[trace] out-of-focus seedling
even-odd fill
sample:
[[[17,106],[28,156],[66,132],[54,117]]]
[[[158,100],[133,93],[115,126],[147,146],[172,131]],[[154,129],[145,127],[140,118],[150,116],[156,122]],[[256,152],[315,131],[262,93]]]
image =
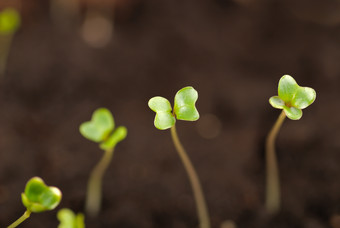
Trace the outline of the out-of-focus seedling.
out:
[[[0,12],[0,76],[1,76],[5,73],[7,61],[8,56],[13,37],[15,33],[18,29],[20,26],[21,21],[19,12],[16,9],[12,8],[6,8]]]
[[[17,220],[15,222],[8,226],[8,228],[12,228],[16,227],[29,217],[31,213],[38,213],[50,210],[52,210],[57,207],[61,200],[62,195],[60,190],[58,188],[46,186],[42,179],[38,177],[33,177],[27,182],[24,193],[22,193],[22,202],[26,209],[25,213]]]
[[[117,144],[118,143],[126,138],[127,133],[127,129],[121,125],[115,129],[115,125],[113,117],[111,113],[108,109],[104,108],[99,108],[94,112],[90,121],[82,123],[79,128],[80,132],[83,136],[91,141],[98,143],[100,148],[105,151],[105,152],[102,158],[92,171],[88,183],[88,187],[87,192],[85,209],[87,214],[93,217],[97,216],[101,207],[102,183],[103,176],[106,170],[112,159],[114,149]]]
[[[277,135],[286,116],[292,120],[299,120],[302,116],[302,110],[312,104],[316,98],[316,93],[314,89],[307,87],[302,87],[297,84],[293,77],[285,75],[280,78],[278,89],[278,96],[274,96],[269,99],[269,103],[275,108],[283,110],[267,137],[266,144],[266,210],[270,213],[275,213],[279,211],[280,205],[280,194],[279,173],[274,145]]]
[[[192,87],[188,86],[183,88],[176,93],[175,98],[173,111],[169,101],[165,98],[158,96],[154,97],[149,100],[148,104],[149,108],[157,113],[154,120],[154,124],[156,128],[162,130],[171,129],[171,135],[176,149],[180,157],[187,172],[193,191],[197,207],[198,216],[200,221],[200,228],[210,228],[210,220],[202,188],[197,174],[186,152],[179,139],[175,126],[176,119],[181,120],[191,121],[195,121],[199,119],[199,114],[195,106],[195,104],[198,98],[198,94],[196,90]]]
[[[57,214],[57,217],[60,222],[60,223],[58,226],[58,228],[85,228],[84,215],[81,213],[76,214],[71,210],[67,208],[62,208],[64,209],[60,209]]]

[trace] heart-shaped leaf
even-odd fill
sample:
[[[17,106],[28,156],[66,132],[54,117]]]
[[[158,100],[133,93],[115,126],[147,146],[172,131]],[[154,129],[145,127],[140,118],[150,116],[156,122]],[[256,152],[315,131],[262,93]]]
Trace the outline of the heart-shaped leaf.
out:
[[[283,75],[285,76],[282,76],[279,82],[278,89],[278,94],[281,99],[286,103],[287,103],[291,102],[294,97],[297,90],[298,90],[299,86],[296,82],[294,78],[288,75]]]
[[[66,208],[60,209],[57,214],[57,217],[60,222],[60,223],[58,226],[58,228],[85,228],[84,217],[85,216],[81,213],[79,213],[76,215],[72,210]]]
[[[100,144],[100,148],[104,150],[106,150],[114,148],[116,145],[116,144],[125,139],[127,135],[127,131],[126,127],[120,126],[114,130],[114,131],[105,141]]]
[[[299,120],[302,116],[302,110],[294,107],[290,107],[284,106],[284,108],[283,109],[287,117],[292,120]]]
[[[300,87],[296,92],[295,96],[292,101],[292,106],[296,107],[297,108],[303,109],[307,107],[313,103],[316,98],[316,93],[314,89],[307,87]]]
[[[274,96],[269,99],[269,103],[275,108],[279,109],[283,109],[284,105],[285,107],[285,103],[284,101],[279,98],[281,97],[275,96]]]
[[[79,129],[81,134],[86,138],[92,141],[97,142],[101,142],[107,139],[109,135],[112,131],[114,128],[114,121],[113,117],[111,113],[108,109],[104,108],[99,108],[93,113],[92,118],[90,121],[82,123]]]
[[[8,34],[12,34],[19,28],[20,24],[20,16],[18,12],[18,11],[13,8],[6,8],[0,12],[0,33],[3,34],[7,35]]]
[[[24,193],[22,193],[22,201],[24,205],[29,211],[37,213],[49,210],[52,210],[60,203],[62,195],[59,189],[55,187],[52,187],[46,186],[42,179],[38,177],[33,177],[27,182]]]
[[[199,119],[199,114],[195,106],[195,104],[198,98],[198,93],[193,87],[189,86],[185,87],[178,91],[176,95],[175,96],[174,113],[175,113],[177,119],[189,121],[194,121],[198,119]]]
[[[154,123],[155,127],[161,130],[164,130],[170,128],[174,125],[176,120],[172,113],[171,114],[172,108],[170,102],[166,99],[162,97],[156,96],[158,97],[154,97],[149,100],[148,105],[156,114],[154,121]]]

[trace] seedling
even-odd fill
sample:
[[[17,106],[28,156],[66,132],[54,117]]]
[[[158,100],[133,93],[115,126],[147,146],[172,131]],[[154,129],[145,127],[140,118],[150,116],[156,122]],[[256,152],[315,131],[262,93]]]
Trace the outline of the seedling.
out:
[[[91,141],[95,142],[99,144],[100,149],[104,150],[105,152],[102,158],[92,171],[88,182],[88,186],[86,199],[86,203],[85,207],[86,213],[93,217],[97,216],[99,212],[101,206],[102,190],[102,182],[103,176],[110,163],[112,159],[114,149],[117,143],[125,139],[127,134],[127,130],[124,126],[120,126],[115,129],[115,125],[113,117],[111,113],[108,109],[104,108],[99,108],[94,112],[90,121],[82,123],[79,128],[80,132],[83,136]]]
[[[195,104],[198,98],[198,94],[196,90],[192,87],[188,86],[183,88],[177,92],[175,96],[173,112],[170,102],[165,98],[158,96],[154,97],[149,100],[148,104],[149,108],[157,113],[154,120],[154,124],[156,128],[161,130],[165,130],[170,128],[173,142],[178,153],[186,170],[191,184],[195,199],[197,207],[198,216],[200,221],[200,228],[210,228],[210,220],[202,188],[197,174],[186,152],[179,139],[175,126],[176,119],[181,120],[191,121],[195,121],[199,119],[199,114],[195,106]]]
[[[76,214],[71,210],[67,208],[62,208],[64,209],[59,210],[57,214],[57,217],[60,222],[60,223],[58,226],[58,228],[85,228],[84,217],[85,216],[81,213]]]
[[[20,15],[16,9],[12,8],[6,8],[0,12],[0,75],[4,75],[6,68],[7,60],[9,52],[13,37],[15,33],[18,29],[20,26]]]
[[[279,173],[274,145],[277,135],[286,116],[292,120],[299,120],[302,116],[302,110],[312,104],[316,98],[316,93],[314,89],[307,87],[300,87],[296,82],[293,77],[287,75],[283,75],[280,80],[278,87],[278,96],[274,96],[269,99],[269,103],[275,108],[282,109],[282,111],[276,122],[267,137],[266,144],[266,173],[267,177],[266,190],[266,208],[269,213],[274,213],[278,212],[280,205],[280,194]]]
[[[24,193],[22,193],[22,202],[26,208],[25,212],[20,218],[10,225],[9,224],[8,228],[12,228],[16,227],[28,218],[29,218],[32,212],[37,213],[43,212],[45,211],[52,210],[57,207],[61,200],[62,194],[59,188],[46,186],[42,179],[38,177],[33,177],[27,182]]]

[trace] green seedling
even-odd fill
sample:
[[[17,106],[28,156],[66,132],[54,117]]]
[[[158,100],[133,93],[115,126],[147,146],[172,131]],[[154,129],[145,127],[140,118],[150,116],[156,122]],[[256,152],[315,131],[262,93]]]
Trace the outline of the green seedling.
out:
[[[266,188],[266,208],[269,213],[275,213],[279,211],[280,205],[280,195],[279,172],[278,168],[277,161],[274,144],[278,133],[286,116],[292,120],[299,120],[302,116],[302,110],[312,104],[316,98],[316,93],[314,89],[307,87],[302,87],[297,84],[293,77],[287,75],[283,75],[280,80],[278,87],[278,96],[274,96],[269,99],[269,103],[275,108],[282,109],[282,111],[276,122],[268,135],[266,142],[266,173],[267,177]]]
[[[60,222],[60,223],[58,226],[58,228],[85,228],[84,215],[81,213],[76,214],[71,210],[67,208],[62,208],[64,209],[59,210],[57,214],[57,217]]]
[[[25,220],[30,217],[31,213],[38,213],[50,210],[52,210],[57,207],[61,200],[62,194],[59,188],[46,186],[42,179],[38,177],[33,177],[27,182],[24,193],[23,192],[21,196],[23,205],[26,207],[26,211],[20,218],[10,225],[9,224],[8,228],[12,228],[16,227],[20,224]]]
[[[12,8],[6,8],[0,12],[0,75],[4,75],[6,68],[7,60],[9,52],[13,37],[16,31],[19,29],[21,21],[19,12],[16,9]]]
[[[108,109],[104,108],[99,108],[94,112],[90,121],[82,123],[79,128],[80,132],[83,136],[91,141],[98,143],[100,148],[105,151],[105,152],[102,158],[92,171],[88,183],[88,187],[87,192],[85,209],[87,214],[93,217],[97,216],[99,212],[101,206],[102,190],[102,182],[103,176],[110,163],[112,159],[114,149],[117,144],[118,143],[126,138],[127,133],[127,129],[122,126],[115,128],[115,125],[113,117],[111,113]]]
[[[192,87],[188,86],[179,90],[175,96],[174,105],[173,111],[169,101],[165,98],[157,96],[150,99],[148,105],[156,114],[154,121],[155,128],[162,130],[171,129],[171,135],[176,149],[179,155],[186,170],[191,184],[195,199],[197,207],[198,216],[200,221],[200,228],[210,228],[210,220],[202,188],[197,174],[186,152],[179,139],[175,126],[176,119],[178,120],[195,121],[199,119],[199,114],[195,106],[195,104],[198,98],[198,94],[196,90]]]

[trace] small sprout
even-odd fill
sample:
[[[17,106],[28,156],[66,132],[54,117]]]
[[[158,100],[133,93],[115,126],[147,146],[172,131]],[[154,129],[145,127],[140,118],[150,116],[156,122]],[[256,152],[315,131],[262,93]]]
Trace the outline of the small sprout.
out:
[[[26,185],[24,193],[22,193],[22,201],[24,205],[29,211],[37,213],[49,210],[53,210],[60,203],[62,195],[59,189],[55,187],[50,187],[46,186],[42,179],[38,177],[33,177],[35,178],[30,179]]]
[[[20,16],[20,15],[16,9],[12,8],[6,8],[0,12],[0,34],[5,35],[9,34],[13,34],[17,31],[20,26],[21,21]]]
[[[60,223],[58,226],[58,228],[85,228],[84,215],[81,213],[75,214],[72,210],[65,208],[61,209],[60,209],[57,214],[57,217],[60,222]]]
[[[114,119],[111,113],[108,109],[104,108],[100,108],[95,110],[90,121],[85,122],[80,125],[79,130],[83,136],[91,141],[98,143],[100,148],[105,151],[104,155],[100,161],[93,170],[90,176],[88,184],[87,196],[86,201],[86,213],[93,217],[95,217],[99,213],[101,202],[101,193],[102,179],[106,169],[110,163],[113,155],[113,151],[115,147],[118,143],[126,138],[127,134],[127,130],[124,126],[120,126],[115,129],[115,124]]]
[[[119,127],[113,132],[115,125],[113,117],[111,113],[108,109],[104,108],[99,108],[94,112],[90,121],[85,122],[81,124],[79,129],[81,134],[86,138],[94,142],[99,143],[100,148],[104,150],[110,149],[114,148],[117,143],[125,139],[126,135],[127,135],[127,131],[125,127]]]
[[[170,102],[165,98],[157,96],[150,99],[148,103],[150,109],[156,112],[154,123],[155,127],[161,130],[165,130],[170,128],[175,125],[176,119],[181,120],[191,121],[195,121],[199,119],[199,114],[195,106],[195,104],[198,98],[198,94],[196,90],[192,87],[188,86],[178,91],[175,98],[174,110],[172,114],[172,108]]]
[[[21,21],[19,12],[16,9],[12,8],[5,8],[4,10],[0,11],[0,76],[4,75],[6,68],[8,56],[10,49],[13,37],[16,31],[19,29]]]
[[[278,90],[278,96],[274,96],[269,99],[269,103],[275,108],[279,109],[283,109],[286,115],[289,119],[296,120],[300,119],[302,116],[302,110],[310,105],[315,101],[316,97],[316,93],[314,89],[307,87],[300,87],[296,82],[293,77],[288,75],[284,75],[279,81]]]
[[[37,177],[33,177],[27,182],[24,193],[22,193],[22,202],[26,208],[25,213],[17,220],[7,228],[12,228],[16,227],[29,217],[32,212],[37,213],[43,212],[45,211],[52,210],[57,207],[60,202],[62,197],[62,193],[58,188],[54,187],[47,186],[41,178]]]
[[[174,108],[172,109],[170,102],[165,98],[158,96],[154,97],[149,100],[148,105],[156,114],[154,121],[155,127],[160,130],[171,129],[171,134],[173,142],[178,153],[187,172],[193,190],[196,203],[197,207],[198,215],[200,222],[200,228],[210,228],[210,220],[201,185],[197,174],[184,148],[179,140],[177,132],[175,127],[176,119],[190,121],[194,121],[199,119],[199,114],[195,106],[195,104],[198,98],[198,94],[196,90],[192,87],[188,86],[183,88],[176,93],[175,97]]]
[[[266,192],[266,208],[268,212],[272,214],[278,212],[280,205],[280,192],[279,173],[274,144],[278,133],[286,116],[290,119],[295,120],[299,120],[302,116],[302,110],[312,104],[316,98],[316,93],[314,89],[307,87],[300,87],[292,77],[288,75],[283,75],[280,80],[278,87],[278,96],[274,96],[269,99],[269,103],[275,108],[283,110],[267,137],[266,144]]]

